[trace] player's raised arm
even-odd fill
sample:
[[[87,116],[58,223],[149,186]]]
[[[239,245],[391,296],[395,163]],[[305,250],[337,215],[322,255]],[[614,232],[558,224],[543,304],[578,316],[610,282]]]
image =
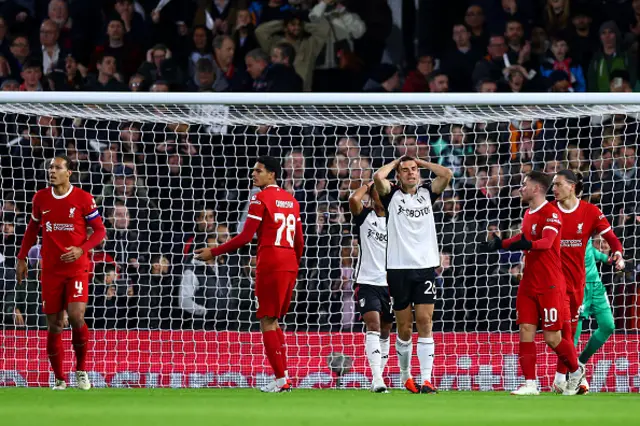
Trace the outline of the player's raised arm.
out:
[[[375,172],[373,176],[376,188],[378,192],[379,196],[383,197],[391,192],[391,184],[387,178],[390,172],[396,168],[399,163],[399,159],[397,159],[383,166],[377,171]]]
[[[349,209],[353,216],[357,216],[363,211],[362,199],[370,190],[372,185],[375,183],[371,182],[371,183],[364,185],[356,190],[349,198]]]
[[[420,168],[421,167],[425,168],[433,172],[436,176],[431,185],[431,189],[434,194],[440,194],[446,189],[450,182],[453,177],[453,171],[448,168],[435,163],[419,159],[416,159],[416,162]]]

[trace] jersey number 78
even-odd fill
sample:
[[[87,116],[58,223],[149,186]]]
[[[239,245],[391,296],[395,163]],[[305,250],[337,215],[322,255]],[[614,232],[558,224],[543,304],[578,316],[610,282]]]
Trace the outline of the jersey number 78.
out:
[[[280,226],[277,231],[275,243],[276,246],[282,246],[282,240],[283,234],[286,230],[286,240],[293,249],[294,245],[294,238],[296,229],[296,220],[295,215],[291,214],[286,215],[282,213],[274,213],[274,220],[276,223],[281,222]]]

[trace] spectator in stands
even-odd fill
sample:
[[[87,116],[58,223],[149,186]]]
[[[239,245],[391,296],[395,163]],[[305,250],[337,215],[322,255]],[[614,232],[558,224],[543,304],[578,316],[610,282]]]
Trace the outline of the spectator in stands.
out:
[[[294,62],[294,67],[297,73],[302,77],[305,91],[310,91],[313,83],[313,72],[318,57],[330,36],[331,27],[327,20],[322,20],[315,24],[307,23],[303,23],[300,17],[293,15],[282,21],[272,21],[264,23],[256,28],[256,37],[260,45],[264,51],[270,52],[274,45],[280,42],[286,42],[294,46],[296,53],[296,59]],[[284,29],[284,37],[278,36]]]
[[[17,35],[12,38],[10,49],[10,52],[15,61],[11,61],[11,67],[14,73],[18,75],[23,68],[23,65],[29,58],[31,54],[30,44],[28,38],[21,35]]]
[[[547,0],[543,15],[543,19],[545,24],[545,28],[548,34],[556,34],[569,28],[570,22],[570,7],[569,0]]]
[[[136,73],[130,77],[128,86],[130,91],[133,92],[144,92],[146,88],[145,80],[143,75],[138,73]]]
[[[146,28],[145,19],[135,8],[134,0],[116,0],[114,7],[116,13],[124,25],[124,29],[128,39],[137,44],[143,41],[146,35]]]
[[[172,296],[173,278],[171,272],[169,259],[159,254],[151,256],[150,262],[151,266],[148,273],[142,274],[137,284],[138,308],[134,318],[138,318],[137,327],[144,329],[153,329],[164,328],[168,325],[171,314],[170,309]]]
[[[291,84],[293,89],[291,91],[303,91],[303,81],[300,75],[294,70],[293,65],[295,62],[296,54],[295,50],[291,44],[283,42],[274,45],[271,51],[271,63],[282,65],[288,69],[287,74],[292,81]]]
[[[122,201],[116,201],[113,207],[109,207],[109,212],[107,216],[107,236],[104,250],[112,256],[119,266],[119,268],[122,272],[122,277],[128,287],[137,282],[140,273],[142,273],[141,266],[147,262],[150,254],[146,248],[149,242],[149,236],[142,233],[138,228],[131,215],[128,207]]]
[[[216,34],[227,34],[229,29],[228,22],[228,18],[230,17],[232,10],[237,10],[239,6],[243,3],[241,0],[215,0],[211,1],[200,1],[194,17],[193,25],[206,25],[208,20],[213,24],[212,31]]]
[[[628,93],[633,91],[631,85],[629,72],[625,70],[615,70],[611,72],[610,79],[610,92],[626,92]]]
[[[629,71],[631,86],[635,85],[636,79],[636,74],[635,65],[628,54],[622,50],[621,45],[622,41],[617,24],[613,21],[607,21],[602,24],[599,31],[601,44],[601,49],[594,54],[589,65],[587,76],[587,87],[589,91],[598,92],[608,92],[610,89],[610,76],[613,71],[618,70],[624,70]]]
[[[300,204],[300,210],[304,211],[306,207],[306,201],[310,182],[306,181],[307,173],[307,168],[306,159],[302,150],[297,149],[289,152],[284,159],[282,183],[282,188],[292,194]]]
[[[489,79],[497,82],[503,78],[503,70],[506,66],[504,58],[508,51],[503,35],[495,35],[490,37],[487,50],[489,54],[483,59],[477,63],[473,72],[472,77],[473,81],[476,83],[481,80]],[[512,54],[509,58],[510,62],[513,58]],[[511,62],[515,64],[515,60]]]
[[[255,36],[255,26],[252,21],[250,11],[247,9],[242,9],[237,11],[235,25],[232,31],[232,35],[235,46],[234,58],[233,62],[235,67],[242,69],[246,69],[245,58],[250,51],[260,47]]]
[[[218,92],[227,91],[229,88],[229,84],[221,72],[216,75],[216,69],[213,62],[207,58],[200,58],[196,64],[195,85],[190,81],[188,86],[190,91],[205,92]]]
[[[550,88],[549,89],[550,92],[573,92],[574,90],[570,82],[570,77],[565,71],[557,70],[552,72],[549,76],[548,80]]]
[[[85,86],[85,90],[94,91],[127,91],[127,86],[116,78],[118,77],[117,73],[116,58],[112,55],[107,53],[98,59],[96,63],[98,73],[97,76],[89,75],[88,80]]]
[[[599,47],[599,41],[598,34],[592,28],[592,18],[586,9],[584,4],[579,4],[572,8],[572,25],[569,29],[568,43],[573,57],[585,72],[587,71],[593,54]]]
[[[248,53],[246,60],[247,70],[253,81],[253,91],[260,92],[295,92],[300,91],[301,87],[300,83],[301,81],[300,77],[292,67],[281,64],[269,64],[269,56],[260,49],[256,49]]]
[[[0,86],[0,90],[5,91],[19,91],[20,89],[20,85],[18,81],[11,79],[6,79],[8,80],[4,80]]]
[[[192,31],[192,47],[187,59],[187,73],[189,78],[195,83],[195,67],[199,59],[203,58],[207,58],[213,61],[212,41],[210,39],[210,33],[205,26],[195,26]]]
[[[453,25],[453,39],[455,46],[447,50],[443,57],[441,69],[449,76],[449,84],[451,92],[468,92],[472,91],[472,75],[475,65],[482,58],[482,52],[471,45],[471,31],[469,27],[463,23]]]
[[[409,72],[405,79],[402,89],[403,92],[429,92],[428,82],[428,78],[434,70],[434,60],[432,56],[428,55],[421,55],[418,59],[416,69]]]
[[[51,20],[45,20],[40,27],[40,38],[41,48],[36,56],[42,63],[43,69],[45,74],[51,72],[54,66],[60,58],[64,58],[68,52],[63,52],[58,43],[60,30],[56,23]]]
[[[113,17],[108,21],[106,34],[108,39],[104,44],[96,47],[93,54],[90,71],[95,71],[94,67],[100,57],[106,55],[113,56],[116,60],[118,70],[122,80],[126,80],[135,73],[143,58],[142,53],[138,45],[129,38],[125,37],[125,24],[119,17]]]
[[[20,91],[43,91],[47,89],[42,78],[42,64],[36,59],[29,59],[23,64],[22,68],[21,75],[23,82],[20,87]]]
[[[568,75],[570,87],[577,92],[582,92],[586,91],[586,83],[583,71],[581,67],[569,54],[569,46],[566,39],[563,35],[557,35],[552,37],[551,47],[543,59],[540,70],[543,77],[550,78],[553,71],[561,71]]]
[[[471,43],[474,48],[483,53],[486,51],[489,40],[488,32],[485,26],[485,15],[481,6],[477,4],[472,4],[467,9],[465,15],[465,23],[471,31]]]
[[[344,137],[339,139],[337,144],[338,152],[344,155],[351,160],[355,159],[360,157],[361,149],[358,143],[354,138],[348,137]]]
[[[169,83],[163,80],[156,80],[151,86],[149,90],[151,92],[168,92],[170,91],[170,87]]]
[[[246,91],[249,86],[248,79],[248,75],[244,71],[244,67],[236,68],[233,61],[235,50],[235,44],[232,38],[226,35],[220,35],[213,39],[215,76],[216,80],[221,80],[227,82],[231,91]]]
[[[63,51],[68,53],[74,50],[79,51],[89,44],[86,39],[87,35],[83,33],[73,19],[69,16],[69,7],[66,0],[50,0],[48,7],[48,19],[55,23],[59,29],[58,44]]]
[[[253,0],[250,5],[249,10],[252,16],[253,21],[258,25],[267,22],[277,20],[285,20],[294,9],[286,0],[267,0],[269,1]]]
[[[169,83],[179,83],[181,80],[181,76],[175,67],[175,63],[172,59],[172,53],[167,46],[161,44],[157,44],[147,51],[146,61],[139,68],[137,72],[145,76],[145,81],[150,82],[154,82],[158,80],[163,80]]]
[[[494,93],[498,91],[498,88],[496,82],[492,80],[481,80],[477,83],[476,87],[476,91],[480,93]]]
[[[428,76],[429,91],[433,93],[444,93],[449,91],[449,79],[446,73],[442,71],[434,71]]]
[[[74,56],[68,55],[59,61],[56,67],[57,70],[64,70],[67,86],[72,90],[80,90],[84,87],[86,78],[88,74],[88,69],[77,61]]]
[[[521,22],[514,18],[510,18],[506,23],[505,27],[504,32],[505,41],[508,47],[509,52],[511,52],[516,55],[519,55],[521,50],[524,48],[525,44],[529,43],[527,40],[525,43],[524,34],[524,28]]]
[[[93,291],[93,302],[88,306],[93,308],[93,315],[88,317],[93,317],[92,329],[112,329],[116,327],[118,316],[118,290],[117,282],[118,274],[115,266],[111,264],[104,264],[101,269],[96,271],[96,276],[91,287]]]
[[[371,73],[369,78],[365,84],[363,90],[366,92],[396,92],[400,87],[400,81],[399,72],[396,66],[387,63],[383,63],[374,68]]]
[[[331,30],[323,50],[320,54],[316,63],[316,70],[314,74],[314,91],[337,91],[341,88],[348,89],[353,76],[350,72],[360,72],[363,64],[361,59],[355,54],[354,41],[362,38],[367,29],[366,25],[359,15],[350,11],[344,3],[333,0],[321,0],[309,11],[309,20],[313,23],[328,21]],[[346,80],[346,84],[337,90],[336,86],[340,84],[340,80]]]

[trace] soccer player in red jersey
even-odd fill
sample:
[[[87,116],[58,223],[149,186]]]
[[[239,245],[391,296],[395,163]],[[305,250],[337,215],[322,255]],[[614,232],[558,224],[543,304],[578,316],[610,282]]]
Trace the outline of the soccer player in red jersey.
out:
[[[43,311],[47,317],[48,330],[47,339],[47,352],[55,377],[55,390],[65,390],[66,384],[62,368],[65,354],[62,342],[62,336],[65,308],[72,328],[72,342],[76,357],[76,375],[78,389],[89,390],[91,386],[85,366],[88,349],[89,331],[84,320],[84,316],[88,299],[89,251],[99,244],[105,237],[106,231],[94,200],[90,194],[69,184],[73,167],[70,159],[64,156],[56,156],[50,163],[48,171],[51,186],[37,192],[33,198],[31,219],[26,230],[18,256],[16,271],[18,283],[25,279],[27,271],[26,259],[30,248],[36,243],[39,231],[42,228],[42,261],[41,282]],[[93,229],[92,235],[88,238],[87,225]]]
[[[258,241],[255,292],[257,303],[257,317],[260,321],[266,355],[274,371],[276,380],[260,389],[265,392],[287,392],[291,390],[291,384],[287,375],[287,367],[285,337],[278,322],[288,311],[296,281],[300,261],[303,251],[303,237],[299,203],[291,194],[279,187],[276,183],[281,171],[280,161],[272,157],[264,156],[259,158],[254,166],[252,174],[253,184],[262,190],[251,198],[246,222],[241,233],[229,241],[215,248],[204,248],[196,250],[195,259],[206,261],[239,248],[251,242],[255,233],[258,232]]]
[[[562,170],[555,175],[553,182],[553,191],[556,201],[552,202],[560,212],[562,222],[561,243],[561,259],[566,282],[565,309],[569,311],[569,315],[563,327],[563,338],[573,342],[579,316],[579,311],[583,301],[586,275],[585,268],[585,256],[588,240],[596,233],[602,236],[609,244],[613,252],[612,261],[618,270],[624,269],[623,248],[604,214],[594,205],[579,199],[583,188],[582,175],[569,170]],[[562,393],[566,384],[566,366],[559,360],[552,390]],[[579,393],[586,393],[588,389],[588,382],[583,378]]]
[[[557,208],[546,201],[546,194],[551,184],[550,177],[538,171],[532,171],[526,175],[520,190],[521,200],[529,205],[522,222],[521,233],[507,240],[502,240],[497,237],[480,247],[480,251],[509,250],[524,250],[525,254],[523,277],[519,285],[516,302],[517,320],[520,335],[519,354],[520,365],[525,378],[525,384],[511,393],[515,395],[539,395],[536,380],[536,358],[535,335],[540,321],[542,326],[544,340],[567,366],[570,372],[564,395],[575,395],[584,376],[584,368],[579,366],[574,345],[562,337],[561,331],[565,313],[564,308],[565,281],[562,269],[560,255],[560,235],[562,224],[560,213]]]

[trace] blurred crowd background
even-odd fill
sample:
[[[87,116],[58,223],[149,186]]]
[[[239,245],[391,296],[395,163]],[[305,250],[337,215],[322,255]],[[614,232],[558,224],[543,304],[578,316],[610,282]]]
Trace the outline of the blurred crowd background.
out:
[[[475,254],[475,244],[498,231],[503,237],[518,231],[523,210],[517,193],[523,174],[535,168],[550,173],[566,168],[582,172],[586,181],[584,199],[596,203],[608,217],[626,249],[627,271],[615,275],[610,265],[602,265],[603,279],[611,294],[618,330],[638,330],[637,243],[640,227],[637,166],[638,117],[631,115],[586,115],[560,119],[496,120],[409,126],[399,117],[396,125],[380,126],[374,117],[363,117],[360,126],[268,126],[211,126],[34,115],[26,111],[2,114],[0,125],[0,173],[2,233],[0,244],[0,303],[3,327],[42,327],[45,321],[39,310],[38,245],[30,251],[31,277],[21,285],[15,285],[15,256],[28,219],[33,193],[46,185],[45,161],[62,152],[78,163],[72,182],[95,195],[108,229],[107,241],[93,252],[93,290],[88,314],[91,328],[257,329],[253,311],[254,247],[204,263],[193,261],[192,250],[228,241],[242,226],[251,190],[248,176],[256,156],[266,154],[283,158],[282,186],[301,201],[306,247],[292,309],[285,321],[292,330],[360,330],[353,299],[353,281],[359,250],[352,231],[347,198],[383,164],[402,155],[416,155],[452,168],[455,179],[434,208],[442,250],[437,282],[441,292],[436,329],[447,331],[515,331],[515,295],[522,270],[519,253]],[[0,88],[4,91],[54,91],[329,92],[629,92],[637,90],[640,1],[498,0],[466,1],[404,0],[210,0],[68,1],[0,0]],[[596,247],[608,252],[606,242],[595,240]]]

